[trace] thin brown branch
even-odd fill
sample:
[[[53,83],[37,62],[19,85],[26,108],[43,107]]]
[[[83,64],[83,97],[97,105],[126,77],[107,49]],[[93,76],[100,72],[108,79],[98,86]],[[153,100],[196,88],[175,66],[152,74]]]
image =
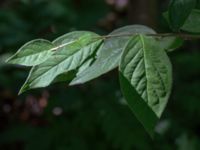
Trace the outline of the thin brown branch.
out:
[[[143,34],[147,36],[160,37],[178,37],[183,39],[186,40],[200,39],[200,35],[194,35],[182,33],[156,33],[158,34],[154,33],[156,34]],[[138,35],[141,33],[136,33],[132,34],[124,34],[108,35],[97,37],[100,38],[106,39],[116,37],[131,36]]]

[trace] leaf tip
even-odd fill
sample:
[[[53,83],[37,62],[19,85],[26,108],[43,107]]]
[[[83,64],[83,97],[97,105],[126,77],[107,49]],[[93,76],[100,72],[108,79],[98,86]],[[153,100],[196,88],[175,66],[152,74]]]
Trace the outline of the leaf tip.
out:
[[[23,87],[19,90],[18,95],[18,96],[25,92],[25,90],[23,90]]]
[[[10,57],[5,60],[5,63],[11,63],[13,56]]]
[[[18,95],[20,95],[29,89],[29,86],[25,83],[21,88],[18,93]]]

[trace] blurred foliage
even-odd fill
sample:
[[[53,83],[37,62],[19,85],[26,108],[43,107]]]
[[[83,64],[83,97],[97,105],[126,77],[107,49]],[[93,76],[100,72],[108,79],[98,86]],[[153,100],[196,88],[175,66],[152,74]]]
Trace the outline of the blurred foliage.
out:
[[[200,86],[200,46],[198,41],[188,42],[179,50],[170,54],[171,59],[174,67],[174,88],[168,106],[156,128],[156,137],[154,141],[147,135],[140,124],[128,108],[120,92],[117,77],[117,73],[114,71],[106,75],[87,84],[74,87],[69,87],[65,84],[57,84],[46,89],[41,89],[29,92],[21,96],[17,96],[17,92],[27,75],[27,70],[18,66],[12,66],[4,64],[4,60],[17,50],[21,45],[30,40],[37,38],[45,38],[51,40],[58,36],[74,30],[91,30],[103,34],[115,28],[124,24],[131,24],[127,19],[128,14],[124,5],[129,5],[127,0],[121,9],[120,1],[86,0],[1,0],[0,3],[0,107],[0,149],[3,150],[67,150],[103,150],[165,150],[200,150],[200,94],[199,90]],[[163,22],[158,22],[161,26],[158,30],[167,32],[166,26]],[[162,2],[157,2],[160,8],[166,8]],[[159,9],[158,16],[162,13]]]

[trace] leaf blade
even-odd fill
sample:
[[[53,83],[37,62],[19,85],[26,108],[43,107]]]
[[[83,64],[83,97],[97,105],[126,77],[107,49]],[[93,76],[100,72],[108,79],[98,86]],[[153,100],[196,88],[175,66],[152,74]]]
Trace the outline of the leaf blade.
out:
[[[166,105],[171,91],[172,81],[172,67],[169,59],[164,50],[158,46],[156,40],[151,37],[148,37],[143,35],[139,35],[132,38],[127,45],[122,55],[120,66],[120,70],[136,89],[136,90],[147,103],[151,109],[155,112],[158,117],[160,117]]]
[[[200,10],[196,9],[193,9],[188,17],[185,21],[183,25],[182,25],[180,29],[183,31],[189,32],[192,33],[200,33],[200,25],[199,27],[200,21]],[[168,24],[170,24],[169,16],[169,12],[167,11],[168,12],[164,12],[163,15]]]
[[[183,25],[186,20],[190,14],[192,10],[195,6],[196,4],[196,0],[172,0],[169,7],[169,18],[171,26],[173,30],[178,31]]]
[[[127,102],[129,107],[136,117],[140,122],[151,137],[152,139],[154,136],[154,132],[155,124],[157,123],[158,119],[158,118],[152,110],[148,107],[135,90],[130,83],[124,76],[120,71],[119,74],[120,84],[121,90]]]
[[[200,10],[194,9],[193,9],[187,20],[186,20],[184,24],[181,28],[184,32],[185,31],[193,33],[200,33]]]

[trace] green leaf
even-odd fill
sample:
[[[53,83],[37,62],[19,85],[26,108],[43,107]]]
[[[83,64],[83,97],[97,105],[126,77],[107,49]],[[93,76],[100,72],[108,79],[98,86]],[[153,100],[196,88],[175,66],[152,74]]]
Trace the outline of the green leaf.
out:
[[[181,28],[182,30],[193,33],[200,33],[200,10],[194,9],[193,9],[187,20],[186,20],[184,24]]]
[[[34,66],[39,64],[47,60],[53,53],[53,48],[54,48],[53,44],[49,41],[42,39],[38,39],[31,41],[27,43],[18,50],[16,54],[15,54],[6,61],[9,63],[14,64],[18,64],[28,66]]]
[[[172,0],[169,7],[169,16],[170,24],[173,30],[178,31],[183,25],[186,20],[190,14],[192,10],[195,6],[196,4],[196,0]]]
[[[184,23],[181,28],[181,30],[193,33],[200,33],[200,25],[199,27],[200,21],[200,10],[197,9],[193,9],[190,14],[189,16]],[[170,24],[169,17],[169,12],[164,12],[163,15],[166,20],[168,24]]]
[[[153,139],[154,136],[154,129],[156,124],[158,120],[158,118],[155,114],[146,104],[141,98],[140,96],[134,88],[130,83],[130,81],[120,72],[119,76],[121,89],[124,96],[125,97],[128,104],[130,108],[137,118],[141,123],[145,129]]]
[[[184,40],[178,37],[171,36],[169,37],[164,37],[156,39],[158,43],[160,46],[161,47],[167,52],[171,52],[179,48],[183,45],[184,41]]]
[[[102,41],[97,34],[95,34],[91,32],[79,31],[81,32],[73,32],[65,35],[57,39],[53,42],[53,44],[58,45],[60,45],[54,54],[53,56],[48,59],[43,63],[37,66],[33,67],[25,83],[21,89],[19,93],[21,93],[27,90],[35,88],[44,87],[45,87],[51,84],[54,80],[57,77],[62,74],[67,74],[67,72],[78,69],[82,64],[83,64],[95,53]]]
[[[146,104],[159,119],[167,103],[168,99],[170,95],[172,83],[172,69],[170,61],[165,51],[159,46],[157,42],[154,38],[143,35],[138,35],[131,38],[124,50],[122,56],[119,68],[124,77],[127,79],[140,96],[141,100],[145,102]],[[127,97],[128,93],[124,93],[126,98],[129,103],[133,103],[130,107],[135,103],[139,103],[135,99],[131,99]],[[149,124],[145,124],[144,118],[137,118],[141,121],[145,128],[148,128]],[[136,109],[136,111],[134,106],[132,109],[136,116],[141,112],[137,112],[144,108]],[[154,124],[155,122],[149,123]],[[123,91],[124,86],[122,86]],[[148,114],[147,115],[148,118]]]
[[[88,68],[84,71],[78,74],[76,78],[71,81],[70,85],[80,84],[84,83],[104,74],[117,67],[119,64],[120,59],[122,51],[127,42],[130,38],[131,37],[130,34],[145,33],[155,33],[153,30],[145,26],[141,25],[130,25],[118,29],[109,34],[109,36],[120,35],[128,35],[126,36],[111,37],[107,39],[106,39],[104,43],[100,48],[97,55],[96,61]]]

